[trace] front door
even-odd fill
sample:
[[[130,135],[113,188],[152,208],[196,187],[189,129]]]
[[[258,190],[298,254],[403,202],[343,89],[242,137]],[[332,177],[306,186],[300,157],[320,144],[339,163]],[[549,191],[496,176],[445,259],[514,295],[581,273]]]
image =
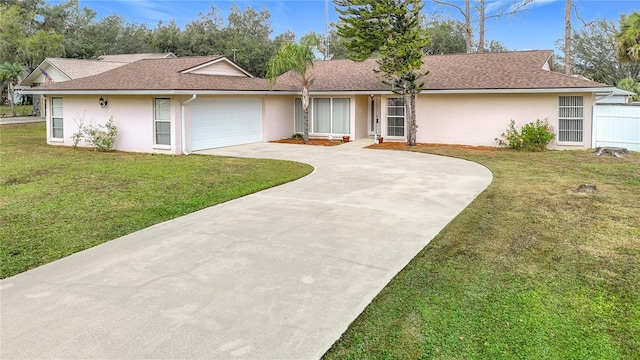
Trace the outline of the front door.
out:
[[[381,119],[380,118],[381,110],[380,101],[381,101],[380,97],[374,97],[370,97],[369,112],[369,116],[368,135],[380,135],[381,123],[380,124]]]

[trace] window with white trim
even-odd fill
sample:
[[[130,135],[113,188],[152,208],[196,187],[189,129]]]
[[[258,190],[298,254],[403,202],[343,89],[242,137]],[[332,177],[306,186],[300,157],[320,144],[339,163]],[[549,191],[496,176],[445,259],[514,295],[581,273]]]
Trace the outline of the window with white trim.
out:
[[[387,98],[387,136],[392,136],[405,137],[405,115],[404,98]]]
[[[350,133],[350,98],[312,98],[310,102],[309,111],[309,128],[311,133],[322,134],[328,134],[345,135]],[[295,125],[295,132],[299,133],[303,132],[304,123],[302,106],[302,102],[300,98],[295,98],[295,117],[294,121]]]
[[[154,98],[154,145],[165,146],[171,146],[171,142],[170,105],[170,98]]]
[[[56,139],[64,139],[64,129],[63,122],[64,124],[63,113],[63,97],[52,97],[51,104],[51,138]]]
[[[558,118],[559,122],[558,129],[558,143],[583,143],[584,119],[584,103],[583,96],[559,96],[559,114]]]

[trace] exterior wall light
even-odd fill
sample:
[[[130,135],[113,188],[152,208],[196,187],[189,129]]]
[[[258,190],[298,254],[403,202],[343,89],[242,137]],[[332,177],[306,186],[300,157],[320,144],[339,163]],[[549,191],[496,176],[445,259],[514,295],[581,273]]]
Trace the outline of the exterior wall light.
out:
[[[107,107],[108,101],[106,100],[101,96],[98,101],[100,106],[103,108]]]

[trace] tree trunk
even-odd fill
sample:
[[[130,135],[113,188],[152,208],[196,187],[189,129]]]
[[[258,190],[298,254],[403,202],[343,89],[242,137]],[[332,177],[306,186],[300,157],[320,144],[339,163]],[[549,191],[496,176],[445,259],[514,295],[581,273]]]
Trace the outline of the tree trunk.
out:
[[[470,1],[471,0],[465,0],[465,34],[466,52],[468,53],[472,53],[471,36],[472,38],[471,23]]]
[[[565,15],[565,26],[564,49],[565,75],[572,75],[571,48],[571,8],[572,4],[571,0],[566,0]]]
[[[10,103],[12,115],[14,118],[16,115],[14,101],[13,87],[11,82],[10,80],[7,87],[8,93],[8,99]]]
[[[310,100],[308,87],[305,85],[302,90],[302,95],[303,117],[303,142],[306,144],[309,140],[309,106]]]
[[[480,0],[479,19],[479,40],[477,53],[482,53],[484,52],[485,26],[485,0]]]
[[[416,146],[417,128],[415,112],[415,107],[416,95],[414,91],[404,94],[405,111],[405,115],[407,126],[407,144],[410,146]]]

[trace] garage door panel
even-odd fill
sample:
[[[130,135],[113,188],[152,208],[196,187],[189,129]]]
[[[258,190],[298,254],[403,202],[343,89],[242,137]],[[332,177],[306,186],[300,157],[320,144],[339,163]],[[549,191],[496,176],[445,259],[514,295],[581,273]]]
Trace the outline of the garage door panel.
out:
[[[191,113],[192,117],[191,131],[192,145],[192,150],[197,150],[259,142],[262,142],[262,100],[258,98],[221,98],[219,99],[198,99],[192,103]]]

